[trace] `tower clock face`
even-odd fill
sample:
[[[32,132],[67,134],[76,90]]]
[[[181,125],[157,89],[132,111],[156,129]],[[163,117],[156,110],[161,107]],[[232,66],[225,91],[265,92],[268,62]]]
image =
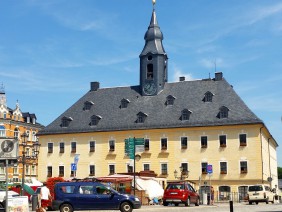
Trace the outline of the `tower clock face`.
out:
[[[12,151],[14,149],[14,145],[13,141],[9,140],[4,140],[1,145],[1,149],[4,153],[8,153]]]
[[[157,90],[156,86],[154,82],[146,82],[143,88],[144,93],[148,95],[152,95],[155,94],[156,90]]]

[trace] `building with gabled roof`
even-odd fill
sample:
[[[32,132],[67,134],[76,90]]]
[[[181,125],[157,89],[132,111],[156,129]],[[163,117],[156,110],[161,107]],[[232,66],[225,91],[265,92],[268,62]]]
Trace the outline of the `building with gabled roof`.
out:
[[[226,80],[221,72],[217,72],[213,78],[199,80],[187,81],[182,76],[179,82],[168,83],[168,57],[162,44],[163,36],[157,21],[155,9],[153,9],[150,24],[145,34],[145,44],[140,56],[140,81],[139,85],[123,87],[101,88],[99,82],[91,82],[89,91],[40,132],[40,142],[42,146],[39,159],[40,169],[39,179],[43,181],[49,177],[60,176],[65,178],[95,176],[99,177],[119,173],[128,173],[133,171],[131,159],[125,154],[125,139],[134,138],[144,138],[144,151],[139,152],[141,159],[136,162],[136,171],[153,171],[160,177],[170,180],[177,178],[188,179],[195,182],[198,187],[211,183],[218,193],[218,200],[231,199],[231,192],[237,192],[237,198],[241,200],[245,197],[248,185],[259,183],[267,183],[273,187],[278,184],[277,175],[277,164],[276,149],[278,145],[263,122],[251,111]],[[80,155],[76,170],[72,170],[71,166],[76,155]],[[212,165],[212,178],[208,172],[207,165]]]

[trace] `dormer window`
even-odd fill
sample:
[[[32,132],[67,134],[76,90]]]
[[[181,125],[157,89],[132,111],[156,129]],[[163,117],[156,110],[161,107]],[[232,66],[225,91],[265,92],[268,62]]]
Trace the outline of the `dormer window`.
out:
[[[93,115],[91,118],[91,123],[90,124],[91,126],[95,126],[98,125],[98,124],[102,117],[97,115]]]
[[[218,116],[221,120],[223,118],[228,118],[228,114],[229,110],[227,107],[223,106],[219,109],[219,112]]]
[[[169,95],[168,97],[167,95],[166,101],[166,105],[173,105],[174,103],[175,97],[171,95]]]
[[[183,111],[182,109],[181,116],[181,120],[184,121],[189,120],[190,116],[192,112],[190,110],[186,109],[184,109]]]
[[[86,110],[90,110],[92,106],[93,105],[95,104],[91,101],[86,101],[84,104],[84,108],[82,109]]]
[[[62,124],[61,122],[61,127],[68,127],[70,123],[73,119],[70,117],[63,117],[61,120]]]
[[[121,102],[121,106],[119,107],[123,108],[127,108],[128,105],[130,101],[127,99],[122,99]]]
[[[212,97],[213,99],[214,94],[209,91],[207,93],[206,91],[203,101],[206,102],[212,102]]]
[[[142,112],[140,112],[137,114],[137,118],[136,123],[144,123],[147,116],[148,115]]]

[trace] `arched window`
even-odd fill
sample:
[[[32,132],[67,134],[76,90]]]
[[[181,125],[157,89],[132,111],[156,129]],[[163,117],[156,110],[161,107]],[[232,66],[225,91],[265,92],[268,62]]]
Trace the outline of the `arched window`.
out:
[[[150,80],[154,79],[153,72],[153,64],[148,64],[147,67],[147,77],[146,78]]]
[[[0,126],[0,137],[6,137],[6,131],[4,126]]]
[[[16,128],[14,130],[14,138],[19,138],[19,130],[20,129]]]

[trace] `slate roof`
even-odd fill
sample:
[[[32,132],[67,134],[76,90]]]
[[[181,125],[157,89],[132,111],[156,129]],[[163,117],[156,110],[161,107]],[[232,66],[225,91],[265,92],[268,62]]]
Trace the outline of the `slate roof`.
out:
[[[157,96],[141,96],[139,91],[140,87],[136,86],[107,88],[100,88],[96,91],[90,91],[88,92],[50,124],[38,133],[41,134],[52,134],[69,133],[125,130],[142,129],[165,128],[190,127],[203,126],[220,126],[227,125],[250,124],[263,123],[246,105],[236,93],[230,84],[224,78],[220,80],[210,79],[190,81],[185,81],[170,83],[166,83],[163,90]],[[218,118],[219,109],[223,106],[229,108],[228,118]],[[181,121],[181,112],[184,108],[192,111],[189,120]],[[204,94],[209,91],[214,94],[212,102],[203,102]],[[142,112],[147,115],[144,123],[136,123],[138,113]],[[92,115],[100,116],[101,118],[95,127],[90,125]],[[61,127],[63,117],[72,118],[68,127]],[[166,101],[169,95],[175,96],[174,105],[167,105]],[[84,103],[88,101],[94,102],[90,110],[84,110]],[[121,108],[121,100],[128,99],[129,101],[127,108]]]

